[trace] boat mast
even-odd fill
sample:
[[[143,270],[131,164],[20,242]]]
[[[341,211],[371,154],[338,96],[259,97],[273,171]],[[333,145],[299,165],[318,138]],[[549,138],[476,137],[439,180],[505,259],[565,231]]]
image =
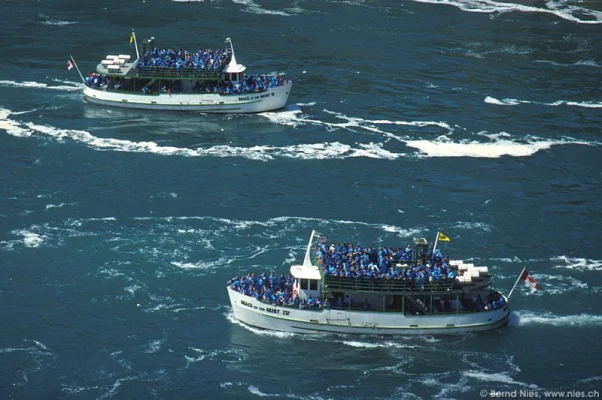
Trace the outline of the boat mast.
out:
[[[235,68],[237,65],[233,46],[232,41],[230,37],[229,37],[227,38],[226,38],[225,42],[230,44],[231,52],[232,50],[232,55],[231,60],[229,64],[229,67]]]
[[[315,234],[315,230],[312,230],[312,231],[308,244],[304,260],[303,265],[304,266],[313,266],[312,262],[311,261],[310,253],[313,240]]]

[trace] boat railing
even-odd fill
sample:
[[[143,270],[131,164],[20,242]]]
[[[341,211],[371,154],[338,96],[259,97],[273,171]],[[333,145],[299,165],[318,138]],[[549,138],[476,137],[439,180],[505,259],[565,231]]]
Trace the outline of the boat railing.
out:
[[[324,276],[324,286],[325,290],[330,292],[339,291],[374,292],[406,293],[417,292],[440,292],[453,290],[454,285],[454,279],[448,278],[431,281],[422,283],[411,280],[401,279],[376,279],[358,278],[340,277]]]
[[[138,76],[140,78],[178,79],[219,80],[223,70],[231,59],[231,54],[227,58],[222,61],[217,69],[212,69],[206,68],[202,69],[191,67],[170,67],[148,66],[137,66]]]
[[[138,74],[138,78],[161,79],[189,79],[218,80],[221,74],[222,66],[217,71],[206,69],[185,68],[167,67],[144,66],[142,67],[137,67]]]

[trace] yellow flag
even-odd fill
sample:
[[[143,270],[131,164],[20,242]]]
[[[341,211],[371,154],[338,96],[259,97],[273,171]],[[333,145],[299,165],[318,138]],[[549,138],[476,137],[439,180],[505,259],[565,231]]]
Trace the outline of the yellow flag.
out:
[[[135,39],[134,38],[134,34],[132,31],[130,38],[130,45],[133,43]]]
[[[451,240],[449,237],[444,234],[440,232],[438,234],[438,240],[441,241],[447,242]]]

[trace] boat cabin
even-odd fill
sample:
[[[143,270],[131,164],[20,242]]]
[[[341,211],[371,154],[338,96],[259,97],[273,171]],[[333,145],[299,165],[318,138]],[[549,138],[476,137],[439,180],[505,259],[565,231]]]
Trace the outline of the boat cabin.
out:
[[[290,269],[291,275],[296,279],[293,288],[293,294],[296,294],[302,300],[307,299],[311,296],[313,298],[317,298],[321,296],[323,285],[322,278],[319,269],[312,265],[293,265]]]

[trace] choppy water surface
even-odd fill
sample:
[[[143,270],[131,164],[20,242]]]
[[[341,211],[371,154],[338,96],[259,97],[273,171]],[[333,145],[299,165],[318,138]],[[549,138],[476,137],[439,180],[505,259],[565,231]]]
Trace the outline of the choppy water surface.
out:
[[[561,0],[249,1],[245,0],[109,2],[0,2],[4,23],[0,67],[0,251],[2,257],[0,283],[0,390],[3,398],[355,398],[359,399],[476,398],[481,390],[600,390],[602,261],[598,243],[602,233],[602,100],[599,77],[602,72],[602,6],[596,1]],[[512,324],[503,330],[464,336],[387,337],[295,335],[257,331],[233,321],[224,284],[232,276],[254,270],[286,271],[291,262],[300,261],[312,228],[335,240],[398,246],[419,235],[433,238],[438,228],[453,239],[443,249],[454,258],[472,259],[495,273],[495,286],[507,292],[525,265],[543,288],[533,293],[520,286],[512,301]],[[220,47],[225,37],[232,37],[239,61],[255,72],[286,70],[295,83],[286,109],[257,115],[215,115],[111,109],[84,103],[77,72],[65,69],[71,53],[85,74],[107,54],[134,52],[127,44],[132,27],[141,39],[152,36],[162,48]]]

